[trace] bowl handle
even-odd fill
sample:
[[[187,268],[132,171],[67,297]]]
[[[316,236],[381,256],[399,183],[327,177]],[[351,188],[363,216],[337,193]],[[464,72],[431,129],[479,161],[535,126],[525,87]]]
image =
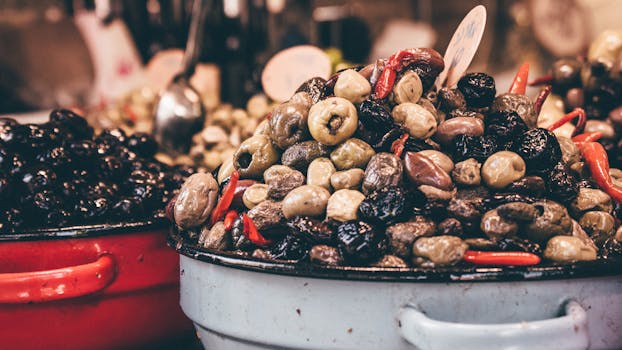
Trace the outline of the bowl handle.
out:
[[[420,349],[490,349],[586,349],[589,345],[586,311],[575,301],[570,301],[565,304],[565,315],[555,318],[543,320],[526,322],[503,324],[471,324],[446,322],[430,319],[413,305],[407,305],[403,307],[398,315],[399,330],[403,338]]]
[[[41,302],[81,297],[101,291],[113,282],[116,276],[116,265],[112,257],[108,253],[99,256],[96,261],[86,264],[42,271],[38,271],[0,274],[0,303],[22,303]]]

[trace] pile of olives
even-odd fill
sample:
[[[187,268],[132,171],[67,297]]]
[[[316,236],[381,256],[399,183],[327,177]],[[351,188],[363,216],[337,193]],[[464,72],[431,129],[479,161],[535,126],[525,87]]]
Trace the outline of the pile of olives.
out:
[[[313,78],[304,83],[290,99],[273,110],[269,120],[238,148],[232,158],[212,174],[202,173],[192,175],[182,187],[178,198],[171,203],[171,216],[180,230],[202,248],[231,251],[254,258],[305,261],[318,264],[396,267],[432,267],[464,264],[466,250],[529,252],[552,262],[563,263],[622,255],[622,231],[617,228],[612,198],[594,183],[576,145],[569,139],[538,127],[538,116],[533,102],[521,93],[497,93],[494,78],[484,73],[470,73],[463,76],[455,88],[444,87],[438,90],[432,85],[443,68],[442,56],[430,49],[415,49],[391,57],[406,57],[401,63],[382,59],[368,66],[339,72],[329,79]],[[394,82],[384,70],[394,69]],[[236,183],[233,192],[228,183]]]
[[[120,129],[105,130],[96,136],[85,119],[69,110],[53,110],[47,123],[39,124],[21,124],[10,118],[0,118],[0,226],[0,234],[19,233],[40,229],[65,227],[71,225],[80,225],[149,220],[162,215],[165,205],[174,195],[180,185],[194,169],[187,167],[169,167],[158,162],[153,157],[159,147],[150,135],[142,133],[127,135]]]

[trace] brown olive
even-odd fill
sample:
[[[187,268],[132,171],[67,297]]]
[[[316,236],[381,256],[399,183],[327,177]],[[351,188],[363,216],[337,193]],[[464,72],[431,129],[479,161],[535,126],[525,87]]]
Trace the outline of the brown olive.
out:
[[[242,199],[244,204],[248,209],[252,209],[254,207],[258,204],[268,199],[268,185],[256,183],[248,188],[244,193]]]
[[[306,172],[309,165],[314,159],[321,157],[327,157],[331,151],[327,146],[323,145],[316,141],[305,141],[293,145],[284,152],[281,158],[282,164],[301,171]]]
[[[469,186],[479,186],[481,182],[481,164],[477,162],[474,158],[470,158],[460,162],[456,163],[452,175],[453,181],[458,184]]]
[[[223,162],[219,169],[217,176],[217,180],[219,184],[220,184],[228,178],[229,178],[234,169],[233,160],[233,156],[227,160]]]
[[[403,259],[394,255],[384,255],[380,260],[372,264],[372,266],[377,267],[401,268],[405,268],[409,266],[408,265]]]
[[[534,105],[530,98],[524,94],[505,93],[499,95],[495,98],[491,107],[493,111],[498,111],[507,110],[516,112],[523,120],[530,129],[536,127],[538,117],[535,112]]]
[[[273,110],[271,118],[269,119],[270,129],[270,137],[274,145],[281,149],[285,149],[294,144],[308,138],[308,128],[307,123],[308,111],[305,105],[289,102],[280,105]]]
[[[562,158],[563,162],[569,166],[581,160],[581,156],[579,148],[576,145],[571,139],[561,136],[556,136],[562,152]]]
[[[199,226],[206,221],[215,205],[218,194],[219,185],[210,173],[195,173],[186,179],[179,192],[174,208],[174,217],[176,224],[182,228],[186,229]]]
[[[366,168],[362,186],[363,193],[367,194],[381,188],[392,186],[397,186],[402,182],[403,167],[401,159],[393,154],[389,153],[378,153],[372,157]]]
[[[211,229],[206,226],[208,225],[203,226],[198,240],[198,244],[205,248],[219,250],[227,250],[231,248],[231,239],[230,232],[226,231],[223,222],[219,221],[211,227]]]
[[[262,118],[269,112],[270,106],[268,98],[264,95],[260,94],[255,94],[247,101],[246,108],[248,112],[250,117],[254,119],[258,119]]]
[[[367,99],[371,92],[371,86],[368,80],[351,68],[340,73],[334,87],[334,95],[348,100],[353,103],[360,103]]]
[[[622,49],[622,32],[617,30],[605,30],[598,35],[592,42],[589,48],[587,58],[589,63],[597,63],[604,66],[606,70],[610,70],[613,66],[618,56]]]
[[[485,213],[482,218],[480,224],[480,228],[482,231],[490,240],[495,241],[499,239],[507,236],[511,236],[515,235],[518,231],[518,225],[516,222],[508,220],[500,216],[496,209],[494,209]]]
[[[363,180],[364,174],[365,174],[364,170],[358,168],[354,168],[348,170],[336,172],[330,176],[330,181],[332,188],[336,191],[342,189],[359,189]]]
[[[469,246],[460,238],[453,236],[436,236],[434,237],[423,237],[416,240],[413,247],[414,262],[420,264],[416,257],[422,257],[430,260],[435,266],[452,265],[460,262]]]
[[[323,187],[330,191],[332,187],[330,181],[331,176],[336,172],[335,167],[329,158],[318,158],[313,160],[309,166],[307,172],[307,185],[315,185]]]
[[[266,200],[258,204],[248,211],[248,216],[253,222],[259,231],[265,231],[279,226],[285,223],[285,219],[283,211],[284,209],[282,202],[278,202],[270,200]]]
[[[358,122],[358,118],[356,109],[352,103],[344,98],[336,97],[330,97],[313,105],[309,111],[308,122],[308,128],[311,135],[314,139],[322,144],[330,146],[339,144],[352,136],[357,128]]]
[[[392,109],[392,115],[395,122],[403,125],[409,132],[410,136],[417,139],[426,139],[433,135],[437,129],[437,121],[435,117],[432,113],[422,106],[414,103],[407,102],[398,105]]]
[[[566,97],[565,99],[567,103],[567,107],[570,109],[578,108],[584,106],[584,92],[582,88],[574,87],[576,88],[570,88],[566,93]]]
[[[283,200],[283,213],[287,219],[289,219],[295,216],[308,216],[315,217],[324,215],[328,201],[330,197],[330,192],[323,187],[311,185],[304,185],[289,192]]]
[[[470,249],[477,250],[493,250],[498,249],[498,245],[494,242],[488,239],[483,238],[479,237],[481,238],[468,238],[464,239],[464,242],[468,245]]]
[[[573,220],[572,219],[573,227],[572,232],[572,236],[581,239],[582,242],[586,245],[592,248],[593,250],[598,251],[598,249],[595,243],[594,242],[577,221]]]
[[[253,133],[253,137],[255,135],[263,135],[270,136],[270,126],[269,121],[267,118],[259,123],[257,127]]]
[[[304,105],[307,110],[313,105],[313,101],[311,97],[307,92],[301,92],[303,91],[295,93],[290,99],[289,102],[300,104]]]
[[[602,138],[611,139],[615,138],[616,133],[612,124],[606,121],[596,120],[588,120],[585,125],[584,133],[593,132],[602,132]]]
[[[539,214],[538,209],[531,204],[523,202],[510,202],[500,206],[495,209],[500,216],[505,220],[521,222],[533,222]]]
[[[446,172],[451,173],[454,168],[454,164],[450,157],[443,153],[439,151],[435,150],[424,150],[417,153],[424,156],[429,158],[438,166]]]
[[[423,92],[423,88],[421,80],[418,75],[418,74],[411,70],[408,70],[395,84],[393,88],[394,99],[397,104],[401,104],[406,102],[417,103],[421,97]]]
[[[302,186],[305,182],[305,176],[300,172],[286,166],[277,164],[270,167],[264,173],[264,181],[268,186],[268,197],[279,200],[283,198],[290,191],[297,187]]]
[[[548,200],[543,200],[533,203],[533,205],[538,211],[538,215],[534,221],[524,226],[524,232],[527,238],[536,242],[537,243],[545,243],[550,237],[560,235],[570,235],[572,232],[572,221],[565,207],[555,202]]]
[[[493,154],[487,158],[482,167],[482,177],[487,186],[496,189],[500,189],[504,188],[513,182],[523,177],[526,171],[526,165],[523,159],[516,153],[508,151],[501,151]]]
[[[324,265],[340,265],[343,263],[343,259],[338,249],[334,247],[326,245],[317,245],[313,246],[309,252],[309,258],[311,262]]]
[[[265,170],[278,161],[279,155],[277,151],[272,145],[269,138],[264,135],[256,135],[244,141],[236,151],[234,155],[233,166],[240,174],[241,178],[261,178]]]
[[[608,119],[610,121],[618,128],[622,125],[622,106],[619,106],[609,112]]]
[[[609,238],[614,236],[615,230],[615,221],[612,215],[608,213],[600,211],[589,211],[582,215],[579,221],[580,225],[594,241],[596,244],[601,245]]]
[[[602,211],[610,213],[613,209],[612,199],[608,194],[603,191],[598,189],[584,188],[583,187],[579,189],[579,193],[576,199],[570,204],[570,209],[574,216],[577,217],[583,212],[593,210]]]
[[[579,238],[572,236],[565,236],[555,236],[548,240],[544,253],[544,257],[550,260],[558,262],[565,262],[586,261],[595,260],[597,257],[597,251],[584,243]]]
[[[338,170],[345,170],[353,168],[365,168],[370,159],[375,155],[374,149],[368,144],[361,140],[356,138],[350,138],[341,144],[331,152],[330,157],[332,161]]]
[[[458,220],[454,218],[446,218],[440,222],[437,226],[436,232],[438,235],[442,235],[463,236],[464,232],[462,223]]]
[[[463,94],[459,90],[455,88],[451,89],[446,87],[444,87],[439,90],[438,94],[438,98],[440,109],[444,112],[449,112],[456,109],[466,109],[466,101]]]
[[[421,191],[429,201],[442,202],[447,202],[454,196],[456,192],[455,188],[450,191],[443,190],[433,186],[427,185],[421,185],[417,187],[419,191]]]
[[[326,210],[326,215],[327,219],[331,219],[342,222],[357,219],[357,214],[360,203],[366,198],[361,192],[354,190],[342,189],[333,193],[328,200]]]
[[[419,153],[410,152],[406,152],[404,160],[407,175],[412,182],[417,185],[430,185],[444,190],[448,190],[452,189],[453,185],[451,178],[442,168],[437,165],[429,158]]]
[[[470,117],[456,117],[444,121],[438,125],[438,127],[434,137],[438,142],[444,145],[449,145],[456,136],[461,134],[473,136],[481,136],[484,132],[484,124],[481,119]]]
[[[416,216],[414,220],[407,222],[393,224],[386,229],[386,233],[389,239],[389,249],[391,253],[405,259],[409,259],[412,253],[413,242],[420,237],[430,236],[434,235],[436,228],[434,221],[423,216]]]

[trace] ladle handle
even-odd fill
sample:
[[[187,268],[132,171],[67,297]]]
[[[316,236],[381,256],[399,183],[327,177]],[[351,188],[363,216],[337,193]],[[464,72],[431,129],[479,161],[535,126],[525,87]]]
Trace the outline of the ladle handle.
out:
[[[195,67],[201,52],[201,51],[205,29],[205,22],[209,8],[210,8],[211,0],[194,0],[192,9],[191,20],[186,48],[182,64],[183,69],[180,75],[188,80],[194,73]]]

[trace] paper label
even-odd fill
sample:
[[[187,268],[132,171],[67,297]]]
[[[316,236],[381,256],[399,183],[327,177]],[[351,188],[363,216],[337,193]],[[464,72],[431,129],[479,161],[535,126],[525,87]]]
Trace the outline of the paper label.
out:
[[[314,77],[329,78],[331,71],[331,63],[329,57],[320,49],[314,46],[305,45],[289,48],[278,53],[271,58],[265,66],[262,75],[262,84],[264,92],[272,99],[277,102],[283,102],[288,100],[295,92],[300,85],[307,80]]]
[[[448,87],[453,87],[468,68],[478,48],[485,29],[487,12],[483,5],[478,5],[467,14],[458,27],[452,37],[444,55],[445,68],[437,80],[437,86],[441,84]]]

